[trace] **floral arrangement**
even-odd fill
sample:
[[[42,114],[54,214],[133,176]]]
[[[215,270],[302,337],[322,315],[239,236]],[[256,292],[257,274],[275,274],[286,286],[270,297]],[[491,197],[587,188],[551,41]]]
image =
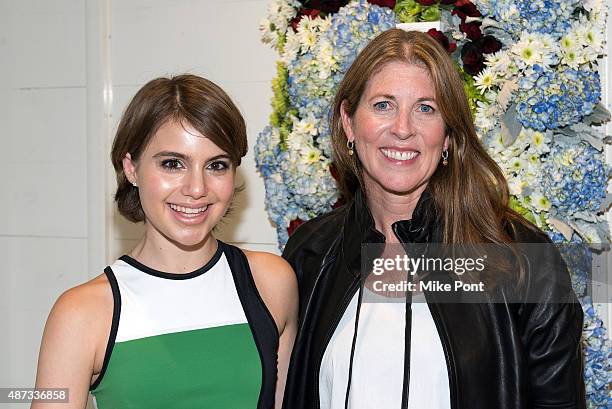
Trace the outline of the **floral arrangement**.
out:
[[[334,179],[329,124],[329,110],[339,82],[359,51],[379,33],[402,23],[439,21],[439,28],[428,31],[451,55],[463,80],[480,138],[507,177],[513,208],[548,233],[554,242],[580,244],[582,248],[610,242],[610,230],[603,213],[611,203],[605,191],[611,172],[605,162],[604,147],[611,139],[595,127],[610,120],[610,113],[600,104],[601,92],[598,61],[604,53],[607,10],[602,0],[270,0],[267,18],[261,22],[262,40],[278,50],[277,75],[272,84],[274,93],[270,123],[259,135],[255,150],[257,165],[264,179],[268,214],[276,227],[281,248],[298,225],[343,204]],[[565,254],[573,274],[573,284],[585,311],[584,339],[586,384],[590,407],[612,407],[612,396],[607,386],[612,382],[612,345],[587,293],[587,272],[572,261],[576,254]]]

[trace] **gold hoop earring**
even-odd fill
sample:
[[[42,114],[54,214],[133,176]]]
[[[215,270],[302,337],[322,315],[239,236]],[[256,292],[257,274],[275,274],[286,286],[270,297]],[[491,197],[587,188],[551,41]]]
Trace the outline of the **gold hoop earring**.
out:
[[[442,159],[443,159],[442,163],[444,166],[448,165],[448,150],[444,150],[442,153]]]
[[[354,154],[354,141],[351,141],[347,139],[346,146],[348,151],[348,155],[351,156]]]

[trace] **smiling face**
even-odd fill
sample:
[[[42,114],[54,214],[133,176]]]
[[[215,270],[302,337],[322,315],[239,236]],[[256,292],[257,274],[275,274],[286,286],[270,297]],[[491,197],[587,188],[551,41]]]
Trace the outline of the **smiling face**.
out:
[[[229,155],[187,123],[170,120],[161,125],[136,162],[127,154],[123,161],[124,172],[129,180],[137,184],[141,203],[145,215],[146,237],[156,240],[167,240],[179,246],[189,248],[206,244],[213,228],[225,214],[233,196],[235,169],[230,160]]]
[[[343,129],[349,141],[354,141],[358,157],[362,165],[362,175],[365,186],[369,193],[384,192],[396,195],[420,195],[441,161],[441,152],[447,148],[448,140],[445,129],[445,125],[436,103],[433,83],[427,70],[417,65],[394,61],[386,64],[370,78],[353,116],[349,117],[345,110],[341,110]]]

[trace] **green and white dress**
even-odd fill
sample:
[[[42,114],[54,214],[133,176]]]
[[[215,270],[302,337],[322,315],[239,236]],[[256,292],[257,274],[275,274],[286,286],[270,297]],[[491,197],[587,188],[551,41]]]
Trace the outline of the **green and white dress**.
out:
[[[191,273],[177,274],[156,271],[127,256],[123,256],[105,270],[112,289],[114,306],[111,330],[101,373],[90,389],[98,409],[155,408],[267,409],[273,407],[277,368],[278,331],[272,317],[256,289],[246,257],[240,249],[218,241],[219,245],[215,255],[205,266]]]

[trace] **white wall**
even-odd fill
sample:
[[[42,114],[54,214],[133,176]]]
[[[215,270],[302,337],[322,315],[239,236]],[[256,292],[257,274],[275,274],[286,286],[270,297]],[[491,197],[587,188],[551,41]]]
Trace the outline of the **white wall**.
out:
[[[246,188],[237,199],[235,213],[222,224],[218,236],[223,240],[239,244],[246,248],[276,251],[276,236],[265,215],[263,182],[256,172],[253,156],[253,148],[258,133],[265,125],[270,112],[271,85],[270,81],[275,71],[275,53],[259,41],[258,21],[264,16],[267,5],[266,0],[220,1],[191,1],[187,0],[147,1],[130,0],[112,2],[110,17],[111,48],[110,59],[113,98],[112,111],[112,127],[114,131],[122,111],[136,91],[147,81],[156,77],[188,72],[203,76],[217,83],[229,93],[241,110],[246,119],[250,150],[239,169],[239,181],[246,182]],[[141,227],[127,222],[114,212],[111,230],[110,257],[114,258],[135,244],[141,233]]]
[[[252,152],[257,133],[267,123],[271,94],[270,81],[275,72],[275,53],[259,42],[258,23],[266,8],[266,0],[0,0],[0,143],[5,153],[0,164],[3,196],[0,205],[0,257],[3,267],[0,279],[0,387],[25,387],[33,385],[40,338],[49,308],[61,292],[100,273],[105,264],[130,248],[139,236],[139,229],[121,220],[113,210],[112,197],[115,179],[107,156],[116,124],[125,105],[139,87],[154,77],[188,71],[211,79],[227,90],[241,109],[247,121],[250,151],[239,173],[248,186],[239,199],[236,214],[220,231],[220,238],[247,248],[276,251],[275,234],[265,215],[263,183],[255,170]],[[604,74],[612,78],[612,69],[609,63]],[[610,98],[606,97],[607,108],[612,108]],[[612,31],[608,31],[608,40],[612,42]]]
[[[0,387],[33,385],[39,343],[43,326],[52,303],[62,290],[87,279],[87,218],[86,193],[85,46],[84,1],[57,0],[53,1],[19,1],[1,0],[0,8],[0,134],[3,158],[0,162],[2,193],[0,208],[0,258],[2,265],[0,282]]]

